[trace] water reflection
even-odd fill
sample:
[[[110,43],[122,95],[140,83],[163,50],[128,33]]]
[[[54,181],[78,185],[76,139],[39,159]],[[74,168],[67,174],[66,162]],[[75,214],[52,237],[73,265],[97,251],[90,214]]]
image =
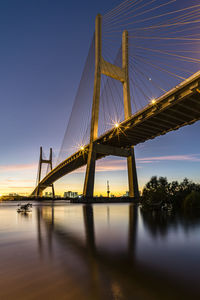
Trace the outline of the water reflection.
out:
[[[38,208],[38,228],[39,244],[42,245],[41,236],[42,236],[41,229],[41,223],[43,220],[47,235],[49,244],[52,251],[52,235],[54,235],[56,241],[61,243],[63,247],[70,247],[74,253],[78,254],[78,258],[83,261],[87,270],[89,276],[88,280],[91,282],[90,287],[90,291],[92,299],[129,299],[126,289],[121,283],[121,271],[127,267],[127,263],[133,262],[134,256],[136,238],[137,222],[137,207],[132,205],[123,207],[109,206],[106,207],[106,217],[105,228],[101,228],[102,222],[102,217],[105,222],[105,215],[101,213],[105,211],[105,207],[88,205],[85,205],[77,207],[69,207],[65,209],[75,211],[72,216],[76,215],[79,224],[82,218],[84,226],[84,242],[76,232],[76,228],[72,228],[74,221],[71,223],[66,221],[67,225],[66,227],[63,220],[66,215],[66,211],[54,206],[48,207]],[[115,251],[111,253],[109,245],[109,240],[104,240],[100,248],[95,245],[102,243],[102,235],[104,235],[108,229],[110,226],[109,234],[113,232],[116,236],[109,239],[116,245],[116,239],[118,239],[119,251]],[[126,251],[128,257],[124,256],[124,245],[121,245],[120,232],[124,235],[124,229],[128,230],[125,234],[126,240]],[[120,225],[118,222],[124,215],[127,221],[128,228],[124,228],[123,224]],[[122,226],[121,230],[117,232],[114,232],[119,225]],[[98,234],[96,235],[95,227],[96,227]],[[96,216],[96,221],[95,223],[94,216]],[[113,223],[111,225],[111,219]],[[66,256],[66,262],[68,259]]]
[[[200,248],[200,219],[198,215],[155,213],[141,211],[137,206],[124,204],[98,205],[72,205],[55,202],[48,204],[34,204],[32,213],[27,216],[16,213],[16,207],[5,206],[0,208],[0,299],[89,299],[178,299],[199,298],[200,258],[199,254]]]
[[[19,219],[23,220],[27,220],[27,221],[31,219],[32,218],[32,214],[28,212],[22,212],[18,214],[18,219],[21,220]]]
[[[167,235],[170,228],[172,226],[176,227],[178,223],[178,221],[174,214],[170,213],[169,215],[167,212],[153,211],[147,211],[141,210],[141,214],[143,218],[143,222],[145,227],[151,234],[151,235],[155,237],[160,235],[165,236]]]
[[[185,230],[185,232],[193,231],[194,229],[199,227],[200,223],[200,213],[199,211],[189,212],[169,212],[151,211],[141,210],[141,214],[143,219],[143,222],[145,227],[151,234],[151,235],[155,237],[160,235],[163,237],[167,236],[170,230],[173,228],[175,229],[181,226],[181,228]]]
[[[70,247],[84,263],[89,276],[91,296],[94,299],[132,299],[135,297],[141,299],[170,299],[168,298],[177,299],[181,294],[181,299],[186,299],[190,293],[183,285],[179,279],[174,280],[173,274],[166,274],[150,265],[144,263],[140,258],[140,253],[137,253],[138,231],[138,207],[133,205],[112,205],[108,206],[100,205],[81,205],[77,207],[68,207],[62,210],[54,206],[48,207],[38,208],[47,230],[48,244],[52,246],[52,235],[62,244],[62,247]],[[177,219],[174,215],[158,214],[153,214],[142,212],[139,215],[145,227],[154,237],[160,236],[166,236],[171,227],[177,227],[180,221],[180,215]],[[80,232],[77,228],[82,223],[84,231]],[[66,210],[73,210],[68,215],[69,219],[66,220],[67,215]],[[77,224],[74,223],[73,216],[76,216]],[[192,226],[189,221],[186,226]],[[166,285],[168,286],[167,292]]]

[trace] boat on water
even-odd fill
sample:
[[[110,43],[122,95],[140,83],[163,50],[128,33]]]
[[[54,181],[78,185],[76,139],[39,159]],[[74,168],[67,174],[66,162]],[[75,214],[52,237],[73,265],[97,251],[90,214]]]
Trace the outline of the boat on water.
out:
[[[17,210],[18,213],[27,213],[32,211],[31,208],[32,208],[32,204],[28,203],[23,205],[18,204],[19,208]]]

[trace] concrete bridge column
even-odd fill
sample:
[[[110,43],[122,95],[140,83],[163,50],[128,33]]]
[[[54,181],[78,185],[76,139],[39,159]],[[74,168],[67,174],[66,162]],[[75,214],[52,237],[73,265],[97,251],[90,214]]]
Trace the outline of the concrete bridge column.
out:
[[[96,154],[94,148],[94,143],[93,145],[94,140],[98,137],[98,130],[99,108],[100,96],[101,74],[101,68],[102,46],[102,37],[101,39],[102,32],[101,25],[102,23],[102,19],[101,15],[97,15],[95,25],[95,71],[94,86],[93,99],[92,114],[91,125],[90,140],[90,144],[87,163],[85,179],[84,185],[83,196],[88,197],[93,197],[94,184],[95,172]]]
[[[88,198],[93,197],[94,186],[95,174],[96,157],[96,153],[94,149],[94,145],[95,144],[91,143],[89,149],[88,157],[87,162],[86,172],[84,186],[83,192],[83,196]]]
[[[133,197],[137,199],[138,199],[140,195],[139,194],[138,182],[137,175],[136,163],[135,159],[134,148],[133,146],[131,149],[131,156],[127,157],[128,176],[129,188],[129,197]]]
[[[42,165],[43,163],[48,164],[50,165],[50,169],[51,171],[53,167],[52,160],[52,148],[50,148],[50,153],[49,158],[48,160],[44,159],[43,160],[42,151],[42,147],[40,147],[40,154],[39,163],[38,176],[37,183],[36,196],[38,197],[42,197],[43,193],[43,189],[41,189],[40,180],[41,182],[41,177]],[[52,195],[54,199],[55,197],[54,185],[52,183],[50,186],[52,189]]]
[[[84,186],[83,195],[85,197],[93,197],[95,170],[96,153],[103,153],[100,151],[106,152],[107,155],[116,155],[120,156],[120,149],[116,146],[116,150],[111,147],[103,145],[96,145],[95,142],[98,136],[99,103],[100,99],[101,73],[122,82],[123,87],[124,109],[124,115],[126,120],[132,115],[130,98],[129,75],[128,48],[128,32],[124,30],[122,37],[122,68],[119,67],[105,61],[102,56],[102,34],[101,27],[102,19],[101,15],[97,15],[96,19],[95,28],[95,70],[94,87],[93,98],[92,115],[91,122],[90,143],[87,164]],[[137,177],[136,165],[135,160],[134,149],[132,146],[127,157],[128,172],[129,188],[129,196],[132,197],[138,198],[139,196]],[[125,154],[122,150],[123,154]]]
[[[124,30],[122,37],[122,68],[124,71],[125,75],[125,79],[123,83],[123,87],[124,107],[124,113],[125,119],[127,119],[132,115],[131,106],[130,94],[129,79],[129,57],[128,44],[129,46],[128,39],[128,31]],[[134,150],[134,147],[131,147],[131,155],[127,159],[128,174],[129,190],[129,196],[132,197],[139,198],[139,194],[138,183],[136,166]]]

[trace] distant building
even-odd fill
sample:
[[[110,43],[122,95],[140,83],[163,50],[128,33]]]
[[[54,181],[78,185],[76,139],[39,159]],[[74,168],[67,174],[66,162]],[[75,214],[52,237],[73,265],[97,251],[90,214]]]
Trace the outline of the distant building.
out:
[[[64,192],[64,198],[77,198],[78,196],[78,192],[66,191],[68,192]]]
[[[45,192],[45,197],[53,197],[53,196],[52,192]]]
[[[125,197],[129,197],[129,191],[125,191],[127,192],[122,196]],[[141,191],[139,191],[139,195],[141,195]]]
[[[125,197],[129,197],[129,191],[126,191],[124,195],[122,196]]]

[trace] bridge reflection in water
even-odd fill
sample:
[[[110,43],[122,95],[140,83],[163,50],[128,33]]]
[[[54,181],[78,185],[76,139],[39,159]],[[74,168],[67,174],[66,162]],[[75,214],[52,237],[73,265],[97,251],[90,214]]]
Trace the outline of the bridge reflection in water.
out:
[[[138,221],[138,210],[137,206],[131,205],[73,205],[62,207],[52,204],[51,208],[50,206],[37,207],[38,241],[41,256],[45,257],[47,253],[53,259],[59,255],[62,266],[67,272],[66,277],[73,279],[73,285],[77,285],[78,290],[83,289],[82,299],[185,299],[192,295],[190,291],[179,282],[175,281],[164,273],[147,266],[138,259],[137,247]],[[64,280],[64,277],[57,280]]]

